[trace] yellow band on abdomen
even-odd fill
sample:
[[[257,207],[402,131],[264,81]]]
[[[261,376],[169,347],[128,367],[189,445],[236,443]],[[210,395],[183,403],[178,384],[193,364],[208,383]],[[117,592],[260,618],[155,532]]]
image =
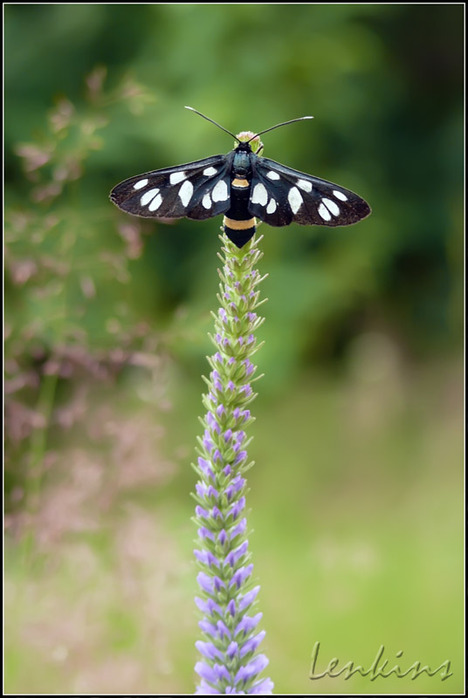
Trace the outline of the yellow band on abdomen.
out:
[[[243,230],[255,227],[256,223],[254,218],[246,220],[236,220],[228,218],[225,215],[223,221],[224,225],[233,230]]]
[[[248,180],[244,178],[235,178],[232,182],[232,186],[240,188],[246,188],[250,185],[249,184]]]

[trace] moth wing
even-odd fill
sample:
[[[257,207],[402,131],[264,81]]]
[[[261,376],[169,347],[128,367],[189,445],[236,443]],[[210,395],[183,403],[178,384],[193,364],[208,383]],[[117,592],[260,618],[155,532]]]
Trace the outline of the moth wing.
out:
[[[249,212],[271,226],[284,226],[294,222],[304,225],[340,226],[356,223],[369,215],[372,211],[366,201],[352,191],[330,182],[287,167],[267,158],[258,157],[251,162],[253,172],[249,205]]]
[[[232,159],[231,154],[225,155],[218,155],[174,167],[149,172],[129,178],[116,185],[112,190],[110,196],[111,201],[121,209],[136,216],[159,219],[173,219],[185,217],[195,219],[207,219],[228,211],[230,204],[230,172]]]

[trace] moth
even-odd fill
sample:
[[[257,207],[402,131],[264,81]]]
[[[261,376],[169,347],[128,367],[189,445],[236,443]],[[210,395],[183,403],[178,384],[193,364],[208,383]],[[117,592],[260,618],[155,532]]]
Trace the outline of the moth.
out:
[[[116,185],[110,193],[111,201],[124,211],[137,216],[165,220],[183,218],[203,220],[224,214],[223,227],[225,233],[237,247],[242,248],[255,233],[258,219],[272,226],[286,226],[292,223],[304,225],[341,226],[353,224],[367,217],[371,212],[370,206],[362,197],[343,187],[288,167],[260,155],[264,147],[258,136],[281,126],[313,117],[307,116],[280,123],[256,134],[246,132],[235,135],[193,108],[187,107],[235,138],[237,145],[231,152],[168,168],[161,169],[134,176]]]

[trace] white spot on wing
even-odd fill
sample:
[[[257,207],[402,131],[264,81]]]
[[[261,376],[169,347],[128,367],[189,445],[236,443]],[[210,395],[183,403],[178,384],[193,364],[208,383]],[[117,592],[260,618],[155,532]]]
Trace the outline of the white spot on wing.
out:
[[[320,216],[321,216],[323,220],[327,221],[331,220],[331,214],[323,203],[321,203],[318,209],[318,212]]]
[[[138,190],[146,186],[147,185],[149,180],[146,178],[142,180],[140,180],[133,185],[134,190]]]
[[[169,180],[171,185],[174,185],[186,179],[186,173],[184,172],[176,172],[171,174]]]
[[[154,211],[158,209],[160,206],[162,202],[162,196],[158,193],[154,198],[150,204],[148,208],[150,211]]]
[[[211,196],[213,201],[226,201],[229,195],[228,190],[227,184],[224,180],[220,180],[215,186],[212,191]]]
[[[209,192],[206,194],[205,194],[202,200],[202,204],[205,209],[210,209],[212,204],[212,203]]]
[[[348,197],[342,192],[337,190],[333,190],[333,195],[340,200],[345,201],[349,200],[348,199]]]
[[[311,182],[307,180],[300,179],[298,180],[297,181],[297,186],[301,188],[303,190],[307,192],[311,192],[312,190],[312,184]]]
[[[187,206],[192,196],[193,192],[193,186],[191,182],[187,180],[182,185],[178,193],[183,205]]]
[[[253,192],[251,200],[252,204],[258,203],[262,206],[266,206],[268,199],[268,193],[264,185],[260,182],[255,185]]]
[[[293,214],[296,214],[302,204],[303,200],[301,195],[299,191],[296,187],[292,187],[288,194],[288,201],[292,210]]]
[[[159,192],[159,188],[153,188],[142,195],[140,202],[141,206],[146,206]]]
[[[280,175],[277,172],[273,171],[269,171],[266,176],[271,180],[278,180],[280,179]]]
[[[203,170],[203,175],[208,176],[212,176],[216,174],[217,173],[217,169],[211,166]]]
[[[277,207],[277,203],[275,199],[271,198],[269,202],[267,207],[266,210],[267,213],[270,214],[274,213]]]
[[[336,203],[335,203],[331,200],[327,198],[322,198],[322,202],[328,209],[332,215],[337,216],[340,214],[340,210]]]

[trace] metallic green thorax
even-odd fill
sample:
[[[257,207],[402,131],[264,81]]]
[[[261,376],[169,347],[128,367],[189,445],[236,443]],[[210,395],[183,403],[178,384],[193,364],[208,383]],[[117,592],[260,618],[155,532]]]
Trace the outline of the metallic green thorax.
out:
[[[250,158],[250,153],[243,151],[237,151],[234,156],[233,163],[233,169],[236,174],[246,174],[250,173],[251,169]]]

